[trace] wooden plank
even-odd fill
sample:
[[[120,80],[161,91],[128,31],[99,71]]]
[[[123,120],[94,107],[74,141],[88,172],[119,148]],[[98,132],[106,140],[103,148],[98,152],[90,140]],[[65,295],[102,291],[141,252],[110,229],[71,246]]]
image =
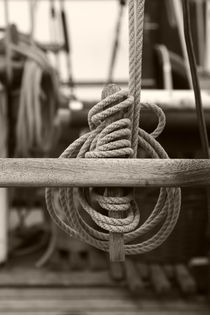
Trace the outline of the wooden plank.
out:
[[[195,297],[194,299],[183,299],[179,298],[175,299],[146,299],[141,299],[141,305],[144,310],[156,311],[160,311],[160,310],[169,312],[174,311],[178,313],[179,312],[204,311],[209,310],[209,306],[208,301],[204,299],[206,298],[200,300]]]
[[[120,159],[0,159],[0,187],[16,187],[14,186],[35,187],[39,186],[42,187],[59,187],[73,186],[84,187],[90,186],[129,187],[142,187],[146,186],[150,187],[197,186],[201,186],[210,185],[210,160],[200,159],[196,160],[184,159]]]
[[[64,300],[38,300],[40,299],[34,300],[24,300],[24,301],[16,299],[12,300],[1,300],[0,311],[1,314],[4,314],[4,311],[8,309],[11,310],[30,310],[39,309],[48,311],[51,310],[55,310],[59,311],[66,310],[66,311],[71,310],[79,311],[83,312],[87,310],[99,310],[116,311],[125,310],[130,311],[139,309],[138,303],[134,303],[133,299],[127,300],[115,300],[105,299],[101,298],[101,300],[95,300],[94,298],[85,300],[80,299],[79,301],[74,299],[68,300],[62,301]]]
[[[110,275],[113,280],[118,281],[122,281],[124,278],[124,270],[122,262],[110,262],[109,267],[110,271]]]
[[[109,253],[110,261],[115,262],[123,262],[125,259],[124,238],[123,233],[110,232],[109,235]],[[103,88],[102,95],[102,99],[104,99],[120,91],[121,89],[118,85],[114,84],[109,84]],[[122,189],[112,187],[107,189],[107,196],[112,197],[118,197],[123,196],[123,193]],[[120,211],[109,211],[109,217],[117,219],[121,219],[124,217],[124,213]],[[116,116],[115,114],[115,119],[119,119],[123,118],[123,113],[121,113]],[[114,105],[116,104],[112,104],[112,106]]]
[[[21,314],[34,315],[38,313],[48,315],[62,315],[79,313],[88,315],[92,314],[103,315],[122,315],[126,314],[137,315],[156,315],[165,314],[177,315],[181,313],[196,315],[205,315],[209,314],[209,307],[204,299],[196,299],[186,301],[181,299],[174,300],[147,299],[141,298],[141,300],[134,299],[129,296],[126,291],[119,288],[95,288],[53,289],[48,287],[44,289],[36,288],[0,289],[0,313],[7,315],[16,315]]]
[[[25,301],[13,299],[14,300],[1,300],[0,309],[1,314],[5,314],[5,310],[16,311],[31,311],[35,310],[50,311],[59,312],[64,311],[86,312],[90,311],[97,312],[95,311],[113,312],[128,311],[126,312],[142,311],[144,310],[149,312],[168,311],[170,314],[170,311],[183,312],[190,312],[197,311],[197,315],[199,311],[205,312],[209,309],[207,305],[196,305],[189,303],[181,303],[175,301],[174,303],[167,303],[167,307],[162,302],[158,304],[158,301],[149,301],[148,305],[144,304],[144,301],[139,301],[135,299],[117,300],[113,300],[105,299],[97,300],[93,299],[85,300],[80,299],[80,300],[52,300],[23,300]]]
[[[149,277],[149,268],[148,264],[140,262],[137,262],[137,265],[136,263],[138,271],[141,277],[144,281],[148,281]]]
[[[145,287],[144,282],[143,282],[141,277],[138,272],[137,268],[134,262],[130,259],[126,259],[125,264],[125,268],[126,278],[129,289],[133,295],[134,294],[136,296],[141,296],[145,294]]]
[[[110,261],[113,262],[124,262],[125,260],[125,254],[124,241],[124,237],[123,233],[109,233],[109,253]],[[108,192],[108,196],[112,197],[115,196],[115,197],[118,196],[118,197],[123,196],[123,194],[121,188],[108,188],[110,189]],[[124,213],[120,212],[113,211],[109,211],[109,217],[111,217],[117,219],[121,219],[124,217]]]
[[[88,271],[76,272],[57,272],[57,273],[45,270],[39,270],[29,269],[25,270],[17,268],[13,270],[3,270],[0,273],[0,287],[15,287],[38,286],[42,287],[49,286],[60,287],[58,286],[64,287],[89,286],[87,287],[96,286],[100,286],[104,287],[117,286],[110,277],[108,271],[92,272]]]
[[[13,299],[15,300],[7,300],[1,301],[0,310],[1,314],[5,314],[7,310],[8,311],[18,312],[22,311],[22,312],[35,311],[43,311],[47,312],[51,311],[60,314],[60,312],[79,312],[87,314],[87,312],[101,312],[106,314],[125,313],[130,314],[130,312],[138,312],[144,314],[161,314],[165,312],[165,314],[180,314],[180,312],[191,314],[194,312],[196,314],[205,314],[210,311],[207,305],[194,305],[190,303],[180,303],[175,301],[174,303],[168,303],[168,307],[164,307],[164,303],[158,303],[158,301],[149,301],[148,306],[140,301],[132,299],[123,301],[124,300],[112,300],[102,299],[97,301],[92,299],[85,301],[81,299],[80,301],[70,300],[62,301],[64,300],[48,300],[44,301],[36,300],[28,300],[22,301]]]
[[[159,265],[154,264],[150,265],[150,275],[151,281],[155,291],[158,295],[165,296],[169,296],[167,295],[171,294],[171,288],[172,290],[170,283],[167,278],[161,266]]]
[[[56,299],[88,299],[95,298],[96,300],[101,298],[110,299],[130,299],[130,294],[126,288],[121,288],[120,286],[116,287],[91,287],[85,288],[87,287],[75,287],[74,288],[70,287],[63,288],[61,287],[57,288],[53,287],[49,288],[49,287],[45,288],[41,287],[30,287],[26,288],[26,287],[21,288],[21,287],[16,288],[12,287],[8,288],[0,288],[0,301],[5,299],[17,299],[21,300],[28,299],[38,299],[42,300],[49,299],[47,300]]]
[[[180,288],[182,294],[187,295],[195,295],[197,288],[196,283],[194,279],[189,272],[186,266],[181,264],[175,266],[175,276],[177,283]]]

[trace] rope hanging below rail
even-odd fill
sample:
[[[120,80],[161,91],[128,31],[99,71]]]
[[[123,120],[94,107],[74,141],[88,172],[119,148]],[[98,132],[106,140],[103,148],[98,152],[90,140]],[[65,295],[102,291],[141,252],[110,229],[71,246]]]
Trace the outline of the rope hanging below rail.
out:
[[[124,254],[141,254],[154,249],[165,241],[174,228],[179,216],[181,201],[181,192],[179,188],[161,188],[157,203],[145,222],[141,225],[141,215],[135,199],[134,191],[130,189],[95,188],[46,188],[46,203],[50,214],[59,227],[69,234],[99,249],[112,252],[110,239],[117,242],[120,238],[119,246],[123,246]],[[136,158],[138,149],[144,150],[150,158],[168,158],[167,154],[156,140],[165,127],[165,116],[162,110],[157,105],[140,103],[142,63],[143,29],[145,0],[129,0],[129,91],[125,91],[114,85],[106,86],[102,93],[102,100],[91,109],[88,116],[90,131],[78,139],[66,149],[60,158]],[[144,107],[152,111],[158,118],[158,126],[150,135],[139,127],[140,111]],[[140,237],[153,233],[149,239],[139,242]],[[123,253],[120,257],[112,256],[113,260],[123,260]],[[119,238],[111,237],[119,234]]]

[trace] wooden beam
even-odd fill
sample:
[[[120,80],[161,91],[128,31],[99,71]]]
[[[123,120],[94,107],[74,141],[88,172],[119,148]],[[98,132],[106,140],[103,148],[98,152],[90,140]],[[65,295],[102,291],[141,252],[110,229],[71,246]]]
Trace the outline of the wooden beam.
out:
[[[110,261],[115,262],[121,262],[125,261],[125,257],[124,238],[123,233],[110,232],[109,239],[109,253]],[[121,89],[118,85],[114,84],[108,84],[103,88],[101,97],[104,99],[120,91]],[[113,197],[118,197],[123,196],[123,190],[120,188],[115,188],[111,187],[113,188],[109,188],[105,191],[106,196]],[[111,218],[120,219],[124,219],[124,213],[121,211],[108,211],[110,219]],[[115,119],[122,119],[124,114],[122,112],[115,115]],[[112,103],[112,107],[118,103],[114,102],[116,103]]]
[[[146,186],[151,187],[199,186],[210,185],[210,160],[182,160],[178,159],[170,160],[158,159],[154,160],[150,159],[65,159],[0,159],[0,187],[13,187],[17,186],[34,187],[45,187],[49,186],[54,187],[92,186],[127,187],[142,187]]]

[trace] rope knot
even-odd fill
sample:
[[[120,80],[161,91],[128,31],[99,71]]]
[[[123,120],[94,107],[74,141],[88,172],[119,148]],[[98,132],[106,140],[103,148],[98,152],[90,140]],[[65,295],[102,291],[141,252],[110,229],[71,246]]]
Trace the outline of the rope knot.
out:
[[[121,90],[118,86],[113,84],[105,87],[102,93],[102,100],[91,109],[88,116],[89,125],[93,139],[91,144],[85,154],[85,158],[129,158],[133,156],[133,150],[131,147],[131,137],[132,139],[131,121],[128,117],[128,111],[133,105],[134,98],[128,94],[128,91]],[[138,225],[138,218],[136,218],[136,212],[132,209],[131,204],[132,196],[131,195],[122,196],[122,190],[120,190],[120,196],[116,196],[112,189],[105,189],[103,196],[94,190],[90,192],[92,197],[97,203],[97,207],[100,207],[100,212],[93,209],[91,205],[85,197],[82,191],[80,191],[80,202],[83,208],[91,217],[98,227],[100,227],[109,232],[124,233],[132,231]],[[108,216],[112,213],[121,213],[120,218],[115,218]]]
[[[109,237],[110,233],[115,233],[124,234],[124,246],[126,254],[137,254],[146,252],[155,248],[164,242],[173,229],[178,219],[180,208],[180,189],[169,189],[161,188],[157,203],[145,222],[140,225],[140,210],[135,201],[133,191],[127,193],[123,188],[100,188],[100,190],[95,188],[77,188],[78,194],[75,195],[75,188],[59,189],[59,196],[60,206],[64,214],[65,220],[61,218],[58,208],[54,199],[54,189],[46,189],[46,200],[48,209],[55,222],[65,231],[69,234],[87,242],[92,245],[105,251],[109,251]],[[60,158],[126,158],[133,157],[133,148],[131,147],[132,125],[129,111],[133,104],[133,97],[129,95],[127,91],[119,90],[110,96],[103,93],[105,98],[93,107],[89,113],[88,120],[91,131],[83,135],[69,146],[62,154]],[[158,119],[158,123],[156,129],[150,134],[138,127],[138,149],[143,150],[149,158],[168,158],[167,154],[161,146],[156,140],[165,127],[165,116],[161,108],[154,104],[140,103],[140,109],[145,109],[154,113]],[[148,239],[141,241],[138,239],[153,231],[157,231],[158,226],[161,226],[158,232]]]
[[[95,136],[90,147],[88,152],[86,152],[85,157],[88,158],[128,158],[133,155],[133,151],[131,147],[131,122],[129,118],[126,118],[126,114],[128,110],[133,103],[133,97],[128,95],[128,91],[120,91],[108,96],[91,109],[88,116],[88,120],[90,129]]]
[[[122,233],[126,233],[131,231],[135,229],[139,222],[139,215],[131,205],[132,201],[132,194],[120,197],[115,197],[107,196],[108,189],[106,189],[103,195],[93,189],[89,194],[89,198],[87,195],[87,190],[85,194],[84,190],[79,189],[79,200],[83,210],[90,215],[92,219],[96,224],[99,227],[108,232]],[[123,218],[118,219],[107,216],[107,212],[123,212]],[[100,211],[94,209],[99,207],[100,205]],[[93,208],[92,204],[94,204],[94,208]]]

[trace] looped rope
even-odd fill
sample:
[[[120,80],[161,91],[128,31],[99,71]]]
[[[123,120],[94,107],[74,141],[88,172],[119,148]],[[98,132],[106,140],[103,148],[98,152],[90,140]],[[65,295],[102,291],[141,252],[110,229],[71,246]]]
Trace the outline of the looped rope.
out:
[[[77,188],[77,195],[72,187],[58,190],[49,188],[46,191],[47,207],[54,221],[67,233],[103,250],[108,251],[108,244],[109,234],[104,231],[120,233],[124,233],[125,249],[125,254],[139,254],[155,248],[159,245],[166,239],[173,229],[178,219],[180,207],[180,189],[167,189],[161,188],[158,200],[154,209],[146,221],[140,226],[140,211],[135,201],[131,191],[121,197],[110,197],[106,195],[106,189],[99,190],[91,188]],[[124,146],[125,139],[129,145],[130,134],[127,130],[130,123],[129,119],[123,118],[113,122],[114,116],[125,110],[124,116],[127,115],[128,108],[133,99],[126,91],[120,91],[98,103],[89,113],[89,123],[91,131],[78,139],[68,147],[60,158],[83,158],[87,157],[102,158],[100,157],[132,156],[132,149],[128,146]],[[165,124],[165,117],[163,111],[157,105],[151,104],[141,104],[142,108],[145,108],[155,113],[158,119],[158,127],[150,134],[139,128],[138,131],[138,143],[139,149],[143,150],[152,158],[168,158],[167,154],[155,139],[163,131]],[[156,234],[146,241],[136,244],[130,244],[130,243],[148,233],[153,231],[162,224],[161,228]],[[126,216],[121,219],[115,219],[107,216],[107,211],[122,211]],[[93,226],[93,222],[99,227],[104,230],[100,231]],[[117,129],[120,125],[123,129]],[[58,200],[54,199],[57,194]],[[117,104],[117,100],[122,100]],[[111,121],[111,125],[106,125]],[[106,141],[108,136],[109,142]],[[96,207],[92,206],[96,203]],[[125,134],[127,138],[124,139]]]
[[[58,189],[46,188],[46,195],[47,209],[58,226],[70,235],[76,237],[89,244],[105,251],[109,251],[109,233],[124,233],[124,248],[126,254],[140,254],[152,250],[163,243],[172,231],[179,217],[181,198],[181,192],[179,188],[161,188],[156,205],[145,222],[141,224],[140,210],[135,201],[134,191],[121,190],[122,196],[110,196],[106,188],[97,189],[93,188],[64,188]],[[130,55],[130,73],[129,92],[118,90],[113,95],[107,95],[103,90],[102,100],[90,110],[88,117],[90,132],[79,138],[66,149],[60,158],[132,158],[137,156],[138,150],[144,150],[149,158],[162,158],[167,159],[168,155],[156,140],[165,127],[165,116],[162,110],[155,104],[140,104],[141,72],[143,32],[144,0],[129,0]],[[150,134],[139,127],[140,111],[143,107],[157,115],[158,123],[157,128]],[[122,218],[114,218],[107,215],[111,211],[124,213]]]
[[[120,91],[107,97],[92,108],[89,112],[88,118],[90,129],[92,133],[88,139],[92,139],[91,135],[94,136],[94,140],[93,140],[89,149],[86,146],[86,151],[89,150],[85,155],[86,158],[108,158],[121,157],[127,158],[133,156],[133,151],[131,147],[131,121],[126,118],[118,119],[117,121],[117,116],[123,112],[127,111],[133,102],[133,97],[130,97],[126,91]]]

